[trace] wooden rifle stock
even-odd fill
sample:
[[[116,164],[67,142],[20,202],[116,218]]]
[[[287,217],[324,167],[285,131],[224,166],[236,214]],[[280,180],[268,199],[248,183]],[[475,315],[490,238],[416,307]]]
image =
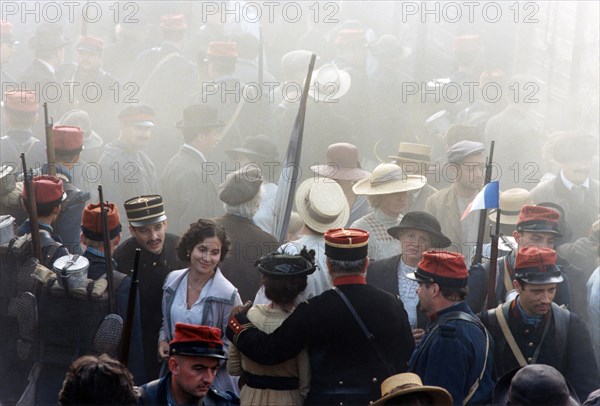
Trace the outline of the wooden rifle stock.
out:
[[[121,343],[122,341],[122,348],[120,361],[126,366],[128,365],[129,351],[131,343],[131,339],[137,294],[139,264],[141,252],[140,247],[135,249],[134,266],[131,278],[131,282],[128,300],[128,304],[126,318]]]
[[[115,313],[116,305],[112,265],[112,256],[110,244],[110,236],[108,228],[108,221],[103,196],[102,185],[98,185],[98,190],[100,203],[103,241],[106,269],[106,276],[108,285],[109,301],[109,313]]]
[[[496,299],[495,294],[496,288],[497,268],[498,248],[498,244],[500,229],[500,216],[501,210],[499,207],[496,212],[496,228],[495,232],[491,233],[491,250],[489,266],[488,285],[487,305],[487,309],[492,309],[496,307]]]
[[[477,264],[482,262],[483,242],[485,232],[485,228],[487,217],[487,208],[480,211],[479,225],[477,237],[476,250],[475,254],[471,262],[473,264]],[[486,167],[484,185],[486,185],[491,182],[493,157],[495,142],[493,139],[491,142],[489,157],[486,160]]]
[[[48,107],[46,102],[43,103],[45,126],[46,145],[47,167],[47,173],[52,176],[56,176],[56,161],[54,144],[53,129],[53,122],[49,121],[48,114]]]
[[[31,240],[35,257],[42,263],[42,253],[41,249],[39,225],[37,213],[35,194],[35,185],[33,182],[33,172],[32,170],[28,177],[27,172],[27,168],[25,154],[21,153],[20,157],[21,157],[24,180],[24,186],[27,194],[26,207],[31,227]]]

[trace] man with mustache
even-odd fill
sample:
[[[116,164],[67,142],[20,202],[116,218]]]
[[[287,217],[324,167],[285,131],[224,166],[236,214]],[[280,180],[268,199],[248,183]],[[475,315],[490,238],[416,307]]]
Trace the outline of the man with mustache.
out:
[[[579,398],[584,399],[595,389],[600,378],[597,365],[593,353],[589,331],[579,316],[552,302],[558,286],[563,280],[563,276],[556,264],[557,256],[553,249],[534,246],[520,247],[516,257],[515,272],[512,282],[518,296],[497,307],[480,315],[482,321],[494,339],[494,365],[497,378],[518,367],[530,364],[545,364],[555,367],[573,386]]]
[[[119,138],[115,141],[107,145],[99,161],[99,165],[102,171],[101,182],[104,186],[104,199],[119,203],[119,211],[123,212],[127,211],[122,204],[128,197],[159,193],[159,182],[154,163],[143,150],[149,144],[152,129],[155,125],[155,119],[156,115],[153,109],[145,105],[129,105],[120,112],[118,117],[121,124]],[[128,231],[124,230],[123,237],[128,237]]]
[[[136,247],[141,249],[138,275],[141,312],[141,319],[144,353],[144,361],[147,379],[156,379],[159,374],[160,364],[156,356],[156,344],[158,340],[158,333],[162,324],[162,313],[161,308],[162,288],[166,275],[173,270],[186,267],[178,258],[175,251],[180,237],[167,232],[168,225],[162,197],[158,195],[146,195],[132,198],[126,201],[124,205],[129,223],[129,230],[132,236],[119,245],[115,251],[113,257],[117,263],[117,270],[128,275],[132,274]]]
[[[558,163],[560,170],[556,177],[540,183],[530,192],[534,203],[551,202],[559,205],[564,209],[565,219],[571,227],[573,232],[571,240],[566,242],[572,242],[582,237],[586,237],[591,226],[597,218],[600,211],[599,197],[600,189],[598,180],[591,178],[594,155],[598,155],[598,138],[590,135],[567,133],[561,133],[552,138],[550,150],[552,160]]]

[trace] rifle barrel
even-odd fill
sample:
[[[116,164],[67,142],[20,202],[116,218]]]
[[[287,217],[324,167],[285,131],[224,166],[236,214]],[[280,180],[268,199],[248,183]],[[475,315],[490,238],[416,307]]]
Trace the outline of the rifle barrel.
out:
[[[107,213],[106,212],[103,196],[102,185],[98,185],[98,190],[100,203],[102,227],[103,241],[106,269],[106,274],[108,286],[109,298],[109,308],[111,314],[115,312],[116,306],[115,292],[114,285],[112,267],[112,260],[110,244],[110,237],[108,227]]]
[[[131,343],[131,339],[137,294],[139,264],[141,252],[140,247],[135,249],[134,266],[131,277],[131,282],[128,300],[127,314],[123,331],[122,343],[121,362],[126,366],[128,365],[129,353]]]
[[[35,190],[35,186],[33,182],[33,171],[28,175],[25,154],[21,153],[20,157],[21,157],[24,180],[24,185],[27,196],[26,207],[28,214],[31,227],[31,237],[34,254],[38,261],[42,262],[42,251],[41,249],[39,225],[37,213]]]
[[[472,264],[481,263],[482,259],[483,245],[483,241],[485,232],[485,228],[487,220],[487,209],[480,210],[480,215],[478,229],[476,248],[475,254],[472,260]],[[486,185],[491,182],[492,169],[493,157],[495,142],[493,139],[491,142],[490,151],[489,155],[486,161],[486,169],[485,173],[484,184]]]

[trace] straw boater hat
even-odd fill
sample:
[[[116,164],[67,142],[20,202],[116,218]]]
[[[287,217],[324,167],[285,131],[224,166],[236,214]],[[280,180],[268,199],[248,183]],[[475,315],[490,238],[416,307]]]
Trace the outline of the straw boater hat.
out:
[[[392,376],[384,380],[381,386],[382,397],[371,405],[376,405],[380,406],[385,405],[388,401],[393,400],[390,404],[397,404],[396,402],[400,400],[396,398],[413,393],[425,393],[432,399],[430,404],[440,406],[449,406],[453,404],[452,396],[447,390],[441,387],[433,386],[427,386],[423,385],[420,377],[413,373],[400,373]]]
[[[512,188],[501,193],[499,203],[501,212],[500,215],[500,224],[516,225],[518,221],[519,215],[523,206],[533,204],[533,199],[531,198],[531,194],[528,190],[521,188]],[[496,210],[494,209],[490,211],[489,218],[492,222],[496,222]]]
[[[348,92],[351,85],[351,76],[345,71],[339,69],[335,64],[326,64],[312,73],[312,81],[308,95],[314,100],[318,102],[327,102],[334,103]]]
[[[321,165],[316,165],[311,167],[312,171],[321,176],[332,179],[341,180],[347,180],[356,181],[368,177],[371,173],[359,167],[358,153],[358,149],[355,145],[348,143],[336,143],[331,145],[327,148],[326,155],[327,164]]]
[[[341,188],[335,181],[325,178],[320,178],[316,179],[308,179],[301,183],[296,192],[295,201],[296,209],[307,226],[316,232],[323,233],[329,229],[342,227],[347,223],[349,216],[349,207],[344,194]]]
[[[382,195],[416,190],[420,189],[426,184],[427,180],[425,177],[416,175],[407,175],[397,164],[385,163],[377,166],[372,173],[370,177],[357,182],[353,187],[354,194],[363,195]]]
[[[398,149],[398,154],[394,156],[390,154],[389,158],[395,160],[399,162],[408,162],[425,163],[429,164],[431,160],[431,146],[424,144],[411,143],[405,142],[400,142]]]

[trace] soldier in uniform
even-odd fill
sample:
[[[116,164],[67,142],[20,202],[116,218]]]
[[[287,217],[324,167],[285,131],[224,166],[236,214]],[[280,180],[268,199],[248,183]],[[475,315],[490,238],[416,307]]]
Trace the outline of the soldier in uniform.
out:
[[[183,131],[184,143],[180,148],[177,154],[169,161],[161,178],[162,185],[167,202],[167,211],[177,214],[178,218],[170,223],[176,235],[186,231],[191,224],[202,218],[212,218],[223,214],[223,207],[218,197],[217,184],[215,179],[219,169],[217,163],[207,161],[207,157],[215,148],[220,138],[220,132],[225,123],[218,119],[217,110],[210,106],[199,104],[186,108],[183,113],[184,118],[177,123],[177,127]]]
[[[255,327],[244,314],[238,314],[231,318],[227,330],[227,336],[244,355],[257,362],[268,365],[280,363],[295,356],[306,346],[309,352],[311,373],[311,387],[305,405],[339,404],[365,404],[380,398],[379,385],[387,376],[406,371],[408,359],[414,347],[407,316],[401,301],[388,293],[366,285],[364,273],[368,264],[368,232],[356,229],[333,229],[325,233],[327,264],[335,287],[299,305],[277,330],[270,334],[266,334]],[[275,388],[291,384],[274,379],[268,384]]]
[[[100,204],[88,204],[84,210],[81,222],[81,242],[85,249],[83,256],[89,260],[88,278],[94,280],[106,277],[106,258],[104,250]],[[140,311],[139,300],[136,300],[131,342],[128,366],[135,378],[136,385],[145,381],[143,361],[143,350],[141,334]],[[128,301],[131,284],[131,278],[123,273],[117,271],[117,267],[113,258],[113,282],[116,306],[115,311],[122,319],[126,320]],[[106,203],[107,218],[110,250],[113,254],[120,241],[122,228],[117,207],[114,203]]]
[[[121,212],[125,212],[123,204],[130,196],[139,196],[159,193],[158,179],[155,166],[143,149],[150,141],[151,131],[154,126],[155,114],[153,109],[145,105],[131,105],[124,108],[119,114],[121,126],[119,138],[106,146],[100,159],[99,164],[103,172],[102,177],[105,188],[104,193],[105,198],[116,202]],[[128,230],[124,233],[128,236]]]
[[[80,36],[76,45],[77,56],[77,62],[62,65],[57,72],[57,78],[60,83],[65,83],[65,90],[73,97],[68,100],[70,104],[68,111],[75,108],[85,110],[102,134],[113,134],[117,129],[113,121],[104,119],[117,115],[120,103],[124,101],[129,94],[129,88],[127,88],[108,72],[102,69],[104,43],[102,39],[89,36]]]
[[[561,237],[562,231],[559,222],[559,213],[553,209],[541,206],[526,205],[521,208],[513,235],[517,247],[535,246],[539,248],[554,248],[557,239]],[[467,300],[470,307],[477,312],[483,310],[487,292],[489,269],[489,262],[472,267],[469,272],[469,293]],[[495,297],[498,304],[503,303],[508,293],[513,289],[512,281],[514,277],[514,270],[517,254],[516,248],[505,256],[498,259],[497,266],[497,275]],[[571,297],[568,284],[564,283],[558,286],[554,301],[560,305],[570,305]]]
[[[583,321],[575,314],[553,303],[553,299],[557,291],[557,287],[564,279],[556,264],[557,256],[553,249],[542,247],[528,246],[519,248],[514,267],[514,275],[512,282],[518,296],[493,309],[481,314],[482,320],[494,338],[495,343],[494,358],[496,375],[499,377],[515,368],[537,363],[553,366],[572,384],[579,398],[584,399],[597,388],[600,377],[593,351],[589,332]]]
[[[132,237],[122,242],[116,249],[113,257],[117,263],[117,270],[124,274],[131,275],[134,266],[135,248],[141,248],[138,274],[141,312],[141,324],[144,348],[144,362],[147,379],[153,379],[159,376],[160,365],[156,353],[158,334],[162,324],[162,315],[161,304],[163,283],[167,274],[173,270],[185,268],[186,264],[178,259],[176,249],[179,237],[166,231],[168,224],[161,195],[148,195],[133,198],[126,201],[124,205],[129,223],[129,230]]]
[[[239,170],[227,175],[225,182],[219,188],[219,198],[224,204],[226,214],[213,220],[224,228],[230,241],[229,255],[218,265],[223,274],[237,289],[243,302],[253,299],[261,285],[260,276],[254,267],[254,263],[263,256],[276,250],[279,244],[276,238],[262,230],[251,221],[258,209],[262,196],[260,192],[262,181],[261,170],[254,166],[245,166]]]
[[[80,238],[80,225],[81,218],[85,204],[90,198],[90,194],[79,190],[73,183],[73,179],[78,175],[77,171],[78,167],[79,155],[83,148],[83,132],[80,127],[68,126],[54,126],[52,130],[53,135],[56,160],[56,169],[57,175],[63,182],[63,186],[66,194],[66,198],[62,203],[60,212],[56,224],[55,231],[60,237],[63,243],[71,253],[77,254],[81,254]],[[42,172],[47,171],[47,166],[42,168]]]
[[[6,66],[12,58],[15,46],[18,45],[18,41],[15,40],[13,36],[13,24],[9,22],[1,21],[0,26],[1,37],[0,40],[0,60],[2,67],[0,71],[0,81],[1,89],[0,91],[3,95],[8,89],[6,87],[10,84],[15,86],[17,85],[15,81],[5,70]]]
[[[449,391],[455,404],[484,404],[491,399],[493,387],[492,373],[493,369],[493,342],[485,328],[469,308],[464,299],[468,291],[467,284],[468,273],[463,256],[459,253],[427,251],[419,263],[416,272],[407,275],[409,279],[417,281],[419,285],[417,290],[422,311],[429,317],[430,321],[424,334],[410,360],[408,369],[421,377],[425,385],[441,386]]]
[[[168,373],[160,379],[148,383],[140,387],[138,405],[165,405],[169,404],[184,405],[219,405],[223,406],[238,404],[237,399],[233,394],[220,392],[211,387],[213,383],[222,360],[227,358],[219,328],[207,326],[182,323],[177,322],[175,326],[174,338],[169,344]]]
[[[41,166],[46,160],[46,155],[44,143],[34,136],[32,129],[38,121],[38,113],[39,105],[37,101],[37,97],[34,91],[19,90],[7,92],[4,96],[3,117],[3,124],[6,128],[4,135],[0,139],[0,160],[2,163],[21,168],[20,154],[25,153],[28,168],[33,168]]]
[[[39,235],[42,254],[42,258],[40,262],[45,266],[51,269],[53,264],[56,259],[69,253],[67,249],[62,245],[62,241],[53,228],[61,211],[61,207],[62,203],[67,197],[63,187],[63,181],[55,176],[44,176],[33,177],[32,185],[35,192],[35,196],[38,221],[40,231]],[[21,235],[32,233],[32,227],[29,217],[18,229],[18,234]],[[27,202],[27,189],[23,186],[22,195],[23,199]]]

